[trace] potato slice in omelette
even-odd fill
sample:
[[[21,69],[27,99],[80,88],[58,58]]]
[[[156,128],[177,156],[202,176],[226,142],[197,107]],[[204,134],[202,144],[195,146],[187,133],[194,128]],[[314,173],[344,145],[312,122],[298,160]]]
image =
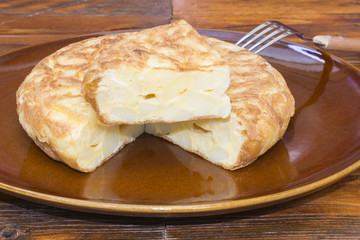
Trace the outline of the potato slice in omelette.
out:
[[[168,140],[188,151],[193,152],[199,155],[213,163],[232,170],[246,166],[254,161],[271,147],[284,135],[291,117],[294,113],[295,104],[294,99],[282,75],[260,56],[240,47],[212,38],[206,38],[210,45],[220,53],[227,61],[230,67],[231,82],[227,92],[231,100],[232,108],[231,115],[225,119],[217,119],[190,121],[169,124],[163,123],[146,124],[145,131]]]
[[[230,79],[229,67],[226,62],[206,41],[201,35],[184,20],[180,20],[168,25],[164,25],[134,33],[126,33],[122,39],[114,43],[110,48],[94,57],[94,61],[84,79],[83,86],[83,94],[86,100],[91,103],[96,112],[101,123],[110,125],[123,124],[141,124],[153,122],[175,122],[199,119],[218,118],[226,118],[230,113],[231,105],[228,97],[225,92],[229,85]]]

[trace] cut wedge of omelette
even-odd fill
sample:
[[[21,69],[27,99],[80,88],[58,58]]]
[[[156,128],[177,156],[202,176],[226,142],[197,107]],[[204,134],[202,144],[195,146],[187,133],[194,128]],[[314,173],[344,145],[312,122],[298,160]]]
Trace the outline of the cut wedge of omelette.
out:
[[[219,118],[225,118],[229,115],[231,107],[229,99],[225,92],[230,83],[229,68],[226,62],[207,42],[202,36],[184,20],[180,20],[169,25],[164,25],[134,33],[126,33],[121,40],[115,42],[110,48],[94,57],[94,61],[84,79],[83,92],[86,100],[90,102],[97,113],[101,123],[110,125],[129,124],[142,124],[152,122],[176,122],[200,119]]]

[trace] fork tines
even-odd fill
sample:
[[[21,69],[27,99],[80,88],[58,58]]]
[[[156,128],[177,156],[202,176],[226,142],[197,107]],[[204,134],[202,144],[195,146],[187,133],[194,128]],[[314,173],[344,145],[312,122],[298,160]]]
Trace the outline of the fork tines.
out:
[[[235,45],[242,43],[244,43],[240,46],[246,48],[249,44],[254,43],[248,50],[255,52],[253,53],[258,53],[283,38],[296,33],[290,28],[276,21],[268,21],[258,26],[251,31],[238,41]],[[261,44],[265,44],[262,47]],[[245,42],[243,41],[248,40]],[[254,41],[259,40],[256,42]]]

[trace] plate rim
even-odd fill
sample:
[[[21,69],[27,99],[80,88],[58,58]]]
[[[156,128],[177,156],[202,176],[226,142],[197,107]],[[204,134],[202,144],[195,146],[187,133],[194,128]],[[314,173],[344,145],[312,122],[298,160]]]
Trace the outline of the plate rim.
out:
[[[47,205],[69,209],[81,210],[86,212],[101,213],[111,215],[138,216],[151,217],[162,217],[166,216],[177,217],[183,217],[188,215],[195,216],[202,216],[229,213],[235,210],[250,210],[271,205],[274,203],[279,203],[313,193],[330,185],[345,177],[360,167],[360,158],[353,163],[345,168],[331,175],[314,182],[298,187],[283,191],[260,196],[240,199],[226,200],[211,203],[189,204],[176,204],[172,205],[150,204],[140,204],[118,203],[105,202],[73,198],[54,195],[46,193],[36,192],[36,191],[14,186],[6,183],[0,182],[0,191],[7,193],[10,195],[40,203],[46,203]]]
[[[340,180],[356,170],[360,168],[360,158],[355,157],[358,159],[343,169],[323,178],[304,185],[286,190],[260,196],[223,200],[214,202],[181,204],[172,204],[164,205],[158,204],[114,203],[106,201],[96,200],[90,200],[60,196],[53,194],[32,190],[30,185],[28,189],[6,183],[0,179],[0,191],[16,197],[38,203],[60,208],[79,211],[112,215],[151,217],[181,217],[214,215],[255,209],[276,204],[305,196],[322,189]],[[38,47],[42,45],[56,43],[60,41],[69,41],[81,38],[101,36],[107,34],[113,34],[132,31],[143,30],[141,29],[127,29],[125,30],[84,34],[61,38],[54,40],[19,48],[0,55],[1,58],[25,51],[29,49]],[[326,52],[331,58],[335,58],[355,71],[360,72],[360,69],[348,62],[332,54]],[[200,31],[221,32],[237,34],[246,34],[238,31],[214,29],[196,29]],[[279,41],[281,42],[298,45],[305,48],[318,50],[318,49],[284,40]]]

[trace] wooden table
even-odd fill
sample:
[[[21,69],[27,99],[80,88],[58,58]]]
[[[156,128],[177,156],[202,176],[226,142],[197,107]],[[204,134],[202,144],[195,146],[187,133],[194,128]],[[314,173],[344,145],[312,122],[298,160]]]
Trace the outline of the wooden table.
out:
[[[99,215],[75,212],[46,206],[22,200],[0,193],[0,239],[169,239],[209,239],[213,238],[230,239],[360,239],[360,169],[337,183],[325,189],[302,198],[278,205],[250,211],[217,216],[173,219],[169,218],[141,218]],[[305,33],[309,37],[319,34],[326,34],[360,38],[360,2],[339,0],[325,1],[256,0],[252,1],[220,0],[133,0],[77,0],[73,1],[61,0],[44,1],[26,0],[1,0],[0,5],[0,50],[1,54],[26,46],[82,34],[136,28],[145,28],[168,23],[177,19],[185,19],[196,28],[223,29],[247,32],[255,26],[267,20],[279,20]],[[360,53],[331,52],[355,65],[360,67]],[[302,42],[292,37],[291,41]]]

